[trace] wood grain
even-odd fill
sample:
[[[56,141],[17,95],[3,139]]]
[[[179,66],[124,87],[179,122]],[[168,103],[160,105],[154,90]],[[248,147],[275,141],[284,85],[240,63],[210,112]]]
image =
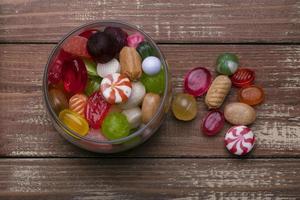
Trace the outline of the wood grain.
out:
[[[300,161],[291,159],[261,160],[209,159],[1,159],[0,164],[0,199],[87,199],[91,200],[96,199],[168,199],[220,199],[227,198],[254,199],[258,200],[278,198],[289,199],[297,199],[300,195],[300,181],[299,177],[300,171]]]
[[[261,42],[265,43],[300,42],[300,2],[296,0],[264,0],[256,1],[246,0],[230,1],[216,0],[212,1],[208,0],[189,0],[185,1],[173,0],[168,1],[138,0],[133,1],[117,0],[108,1],[104,0],[95,0],[85,1],[81,0],[69,1],[54,0],[48,1],[24,0],[1,0],[0,5],[0,42],[57,42],[65,34],[76,27],[85,23],[103,19],[108,20],[116,19],[132,23],[137,25],[148,33],[156,40],[160,42],[217,42],[228,43]]]
[[[263,104],[255,107],[258,117],[255,123],[251,126],[257,138],[257,147],[249,157],[300,157],[300,109],[299,105],[300,97],[300,46],[295,45],[166,45],[160,45],[170,65],[173,82],[174,93],[182,91],[183,75],[190,69],[196,66],[206,66],[213,72],[215,59],[220,52],[233,52],[239,55],[242,66],[250,67],[256,71],[256,84],[260,85],[265,89],[266,99]],[[53,45],[9,45],[0,45],[0,125],[1,129],[0,140],[0,155],[4,157],[18,156],[23,157],[66,157],[103,156],[84,151],[70,144],[62,138],[58,134],[52,127],[50,120],[46,113],[42,98],[42,75],[45,64]],[[196,119],[190,122],[181,122],[176,120],[170,112],[167,119],[154,137],[140,147],[128,152],[114,155],[118,156],[165,157],[226,157],[230,156],[223,146],[223,135],[229,127],[228,124],[218,136],[212,138],[204,137],[199,128],[200,122],[207,111],[202,98],[198,98],[198,105],[199,111]],[[235,101],[237,90],[233,88],[227,102]]]

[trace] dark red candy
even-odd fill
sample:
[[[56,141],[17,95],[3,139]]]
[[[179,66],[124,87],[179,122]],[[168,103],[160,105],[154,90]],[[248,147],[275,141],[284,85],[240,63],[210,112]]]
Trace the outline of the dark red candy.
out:
[[[232,84],[237,87],[243,87],[249,85],[250,85],[254,82],[255,76],[255,72],[253,70],[246,68],[238,68],[238,69],[231,77]]]
[[[213,136],[220,132],[224,125],[225,120],[222,112],[217,110],[212,110],[214,111],[209,112],[204,118],[202,122],[201,128],[203,133],[209,136]]]
[[[91,95],[88,99],[87,104],[85,110],[85,117],[87,120],[90,126],[95,129],[99,129],[101,126],[103,121],[109,110],[111,106],[110,104],[106,102],[102,95],[99,91],[97,91]]]
[[[121,52],[120,51],[123,47],[127,45],[127,40],[128,34],[120,28],[116,27],[106,27],[104,31],[106,33],[112,37],[116,40],[116,44],[117,52]]]
[[[87,82],[87,71],[84,63],[81,59],[77,58],[65,62],[62,68],[62,79],[64,84],[64,88],[66,92],[73,94],[81,92],[85,89]]]
[[[91,36],[88,40],[87,45],[87,49],[89,53],[96,62],[102,63],[106,63],[113,59],[116,55],[118,46],[116,40],[108,34],[104,32],[100,32],[100,31]]]
[[[79,36],[73,36],[68,39],[67,40],[62,46],[63,50],[73,55],[85,58],[91,58],[87,50],[87,38]]]
[[[83,37],[87,39],[89,39],[89,37],[99,31],[96,29],[89,29],[87,30],[86,30],[79,34],[79,36]]]
[[[211,74],[206,68],[202,67],[198,67],[191,70],[185,75],[184,82],[184,88],[186,92],[194,96],[201,96],[205,93],[206,93],[211,83],[212,79]]]

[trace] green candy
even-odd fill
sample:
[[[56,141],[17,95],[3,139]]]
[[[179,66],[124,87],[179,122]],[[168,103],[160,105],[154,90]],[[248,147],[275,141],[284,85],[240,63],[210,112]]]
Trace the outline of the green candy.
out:
[[[99,77],[92,77],[94,78],[89,78],[89,79],[86,86],[85,90],[85,94],[88,96],[92,95],[94,92],[100,89],[101,80],[103,80]]]
[[[231,75],[234,74],[238,67],[239,63],[238,58],[235,54],[228,53],[224,53],[220,55],[219,55],[217,59],[217,65],[216,70],[221,74],[227,75]]]
[[[104,119],[104,120],[102,124],[101,130],[105,137],[111,140],[119,139],[128,136],[130,133],[130,125],[125,115],[121,113],[115,112],[110,112]]]
[[[87,59],[83,59],[85,65],[87,70],[87,72],[89,76],[98,76],[97,71],[97,65],[93,60]]]
[[[143,61],[146,57],[152,56],[155,56],[156,54],[156,53],[152,46],[147,42],[143,42],[141,43],[140,43],[136,49],[140,55]]]
[[[164,78],[165,73],[164,70],[161,70],[158,74],[151,76],[144,73],[142,74],[141,79],[140,81],[142,82],[146,89],[147,94],[149,92],[160,94],[162,94],[164,92],[165,86],[165,76]]]

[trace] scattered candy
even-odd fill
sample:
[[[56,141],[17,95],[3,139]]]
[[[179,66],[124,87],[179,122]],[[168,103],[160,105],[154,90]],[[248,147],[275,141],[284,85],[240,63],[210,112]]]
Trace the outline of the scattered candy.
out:
[[[145,124],[149,122],[153,117],[157,111],[159,107],[160,103],[160,96],[158,94],[152,93],[147,93],[144,98],[142,105],[142,122]]]
[[[205,98],[205,102],[209,109],[215,108],[219,108],[222,104],[225,99],[225,98],[230,91],[231,87],[231,81],[227,76],[223,75],[220,75],[215,78],[215,79],[208,90]]]
[[[109,140],[113,140],[122,138],[128,136],[130,132],[130,125],[125,115],[121,113],[116,112],[114,113],[109,113],[105,118],[103,122],[101,130],[105,137],[109,139]]]
[[[206,93],[212,81],[211,74],[206,68],[202,67],[198,67],[191,70],[185,75],[184,82],[184,88],[186,92],[194,96],[201,96],[205,93]]]
[[[141,34],[137,32],[127,37],[127,45],[130,47],[137,48],[137,47],[140,43],[144,41],[144,36]]]
[[[62,69],[62,77],[64,85],[64,88],[66,92],[73,94],[82,92],[85,89],[87,81],[87,71],[83,61],[81,59],[77,58],[70,61],[65,62]]]
[[[232,84],[237,87],[243,87],[249,85],[250,85],[254,82],[255,76],[255,72],[250,69],[246,68],[239,68],[231,77]]]
[[[185,121],[189,121],[195,118],[197,114],[197,104],[195,99],[194,96],[188,94],[182,93],[178,93],[174,98],[172,104],[172,110],[175,117],[180,120]]]
[[[88,97],[83,94],[76,94],[70,98],[69,101],[69,109],[77,113],[82,116],[84,116],[84,111],[87,103]]]
[[[95,62],[93,60],[89,59],[83,59],[85,66],[87,70],[88,75],[91,76],[97,76],[95,77],[99,76],[97,74],[97,69],[96,71],[97,66]]]
[[[141,58],[138,53],[134,48],[130,47],[123,47],[120,53],[119,59],[120,58],[121,69],[121,73],[127,76],[131,81],[135,81],[139,79],[140,78],[142,73]]]
[[[164,92],[165,86],[165,75],[164,70],[162,70],[157,74],[152,76],[146,75],[148,74],[143,73],[140,80],[145,87],[147,93],[150,92],[154,93],[161,94]]]
[[[90,36],[92,37],[90,37],[88,40],[87,45],[87,50],[96,62],[101,63],[106,63],[113,59],[116,56],[117,52],[117,44],[115,40],[108,34],[104,32],[100,32],[100,31]]]
[[[124,103],[119,105],[120,108],[124,109],[128,109],[136,107],[140,105],[143,100],[144,97],[146,93],[146,90],[144,86],[141,82],[132,82],[132,87],[131,94],[128,100]]]
[[[101,89],[102,94],[108,103],[112,104],[126,102],[131,94],[131,90],[132,86],[130,80],[126,77],[125,76],[118,73],[113,73],[115,74],[110,74],[108,75],[102,80],[100,89]]]
[[[125,110],[122,112],[126,117],[130,125],[130,127],[131,129],[138,128],[142,122],[142,112],[140,108],[138,107],[134,107],[136,108],[133,108]]]
[[[254,122],[256,118],[256,113],[254,109],[250,106],[244,103],[236,102],[228,104],[227,104],[224,109],[224,115],[226,120],[230,123],[236,125],[248,125]]]
[[[84,136],[88,133],[89,129],[88,123],[87,122],[84,118],[77,113],[68,109],[65,109],[59,113],[59,118],[68,128],[82,136]]]
[[[161,70],[161,62],[159,58],[152,56],[148,56],[150,57],[145,58],[142,63],[142,68],[144,73],[151,76],[152,75],[154,75],[160,72]]]
[[[136,49],[140,55],[143,61],[146,57],[152,56],[155,56],[156,55],[155,51],[149,43],[144,41],[145,42],[141,42]]]
[[[226,148],[227,148],[230,153],[240,156],[245,155],[250,152],[253,148],[255,141],[255,137],[251,129],[245,126],[235,126],[231,128],[226,132],[225,139],[224,138]]]
[[[86,30],[79,34],[79,36],[84,37],[87,39],[89,39],[91,35],[92,35],[98,32],[100,30],[94,29],[88,29],[90,30]]]
[[[58,113],[62,110],[68,108],[68,101],[65,95],[61,90],[53,88],[49,90],[49,99],[52,107],[55,112]]]
[[[85,117],[87,120],[90,126],[95,129],[99,129],[101,126],[102,122],[109,110],[111,105],[107,103],[105,99],[103,97],[100,92],[97,91],[89,97],[87,103],[85,111]]]
[[[63,43],[62,48],[64,51],[69,53],[73,55],[85,58],[89,58],[91,57],[88,52],[86,47],[87,45],[87,41],[89,41],[85,38],[80,36],[74,36],[70,38],[65,42]]]
[[[101,64],[103,63],[98,63],[97,68],[97,74],[101,77],[105,77],[109,75],[109,74],[118,73],[120,72],[120,64],[118,60],[114,58],[112,60],[107,63]]]
[[[102,79],[98,77],[96,78],[90,78],[87,83],[85,90],[85,94],[88,96],[92,95],[92,94],[100,89],[100,86]]]
[[[222,112],[217,110],[212,110],[214,111],[210,111],[204,118],[201,126],[202,130],[202,132],[208,136],[213,136],[220,132],[222,129],[224,125],[225,121],[224,117]]]
[[[261,103],[264,99],[264,92],[262,88],[258,86],[254,85],[250,86],[244,87],[239,90],[238,96],[238,100],[241,102],[245,103],[249,105],[256,105]]]
[[[113,37],[116,42],[116,48],[117,52],[120,52],[121,48],[122,49],[125,45],[126,47],[128,34],[120,28],[116,27],[106,27],[104,31],[106,33],[112,37]]]
[[[224,53],[220,55],[219,56],[217,59],[217,65],[216,70],[221,74],[227,75],[231,75],[234,74],[237,69],[239,64],[238,59],[238,57],[234,54],[228,53]]]

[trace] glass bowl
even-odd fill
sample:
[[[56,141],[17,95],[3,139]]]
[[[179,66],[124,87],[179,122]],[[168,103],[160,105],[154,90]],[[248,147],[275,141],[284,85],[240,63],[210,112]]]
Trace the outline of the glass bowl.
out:
[[[140,29],[130,24],[118,21],[98,21],[92,23],[86,24],[75,29],[66,35],[54,48],[50,55],[44,72],[43,81],[43,94],[47,110],[50,116],[52,122],[56,130],[66,139],[77,146],[90,151],[101,153],[113,153],[125,151],[139,145],[151,137],[161,125],[169,109],[171,101],[171,80],[166,61],[162,53],[150,36]],[[139,129],[128,136],[120,139],[112,140],[101,140],[93,138],[87,138],[82,136],[68,128],[65,124],[61,122],[50,103],[48,91],[48,77],[49,67],[57,56],[62,46],[67,39],[72,36],[77,35],[86,30],[95,29],[102,30],[106,27],[118,27],[126,31],[129,35],[132,33],[138,32],[144,36],[145,40],[149,42],[152,47],[156,52],[161,61],[164,72],[165,89],[161,97],[161,101],[158,110],[151,120],[146,124],[142,124]]]

